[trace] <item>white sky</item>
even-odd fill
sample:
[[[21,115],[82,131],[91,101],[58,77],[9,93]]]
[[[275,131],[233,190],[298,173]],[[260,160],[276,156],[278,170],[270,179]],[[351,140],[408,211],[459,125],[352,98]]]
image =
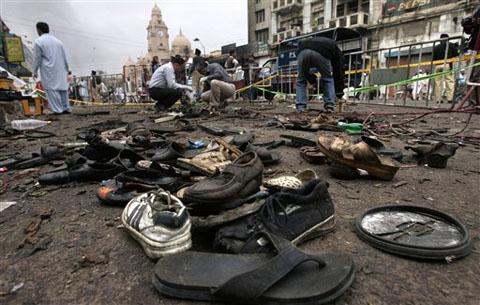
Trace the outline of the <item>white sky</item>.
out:
[[[27,43],[37,38],[35,23],[42,20],[50,25],[51,34],[62,40],[66,47],[71,69],[75,75],[89,75],[91,70],[103,70],[109,73],[118,73],[130,55],[133,60],[147,53],[147,27],[153,5],[156,2],[169,29],[170,41],[176,36],[181,28],[183,33],[192,43],[192,48],[203,49],[193,39],[198,37],[206,47],[207,52],[218,49],[223,45],[235,42],[239,45],[247,44],[247,0],[159,0],[155,1],[131,0],[0,0],[0,16],[7,24],[12,32],[22,37]]]

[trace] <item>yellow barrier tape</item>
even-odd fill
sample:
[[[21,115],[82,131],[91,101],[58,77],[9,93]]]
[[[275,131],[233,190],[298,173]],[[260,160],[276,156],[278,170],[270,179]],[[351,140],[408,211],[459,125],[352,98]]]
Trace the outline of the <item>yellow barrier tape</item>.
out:
[[[393,69],[413,67],[423,67],[428,66],[428,67],[432,65],[434,66],[449,63],[459,62],[461,58],[457,57],[454,57],[456,58],[451,58],[446,60],[426,61],[417,63],[392,66],[387,67],[387,69]],[[345,71],[346,75],[350,74],[365,73],[370,73],[371,69],[361,69],[357,70],[351,70]],[[469,61],[472,59],[480,59],[480,54],[479,54],[475,56],[469,55],[464,56],[463,62],[464,61]]]

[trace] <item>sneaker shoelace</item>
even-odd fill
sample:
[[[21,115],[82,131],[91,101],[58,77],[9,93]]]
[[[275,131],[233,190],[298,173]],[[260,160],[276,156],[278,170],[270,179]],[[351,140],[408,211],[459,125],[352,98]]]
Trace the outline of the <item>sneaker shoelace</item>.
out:
[[[273,195],[265,203],[262,207],[258,214],[251,218],[250,228],[251,227],[253,231],[260,229],[266,228],[274,232],[276,228],[286,229],[291,235],[292,233],[288,225],[289,224],[287,211],[285,207],[278,198],[278,196]],[[284,217],[283,220],[279,218],[278,208],[280,208],[280,212],[283,212]]]
[[[168,191],[162,192],[150,192],[145,199],[147,204],[151,207],[151,211],[149,215],[151,219],[155,213],[157,213],[174,210],[171,200],[170,194]],[[160,197],[167,199],[165,200],[160,200],[159,201]]]

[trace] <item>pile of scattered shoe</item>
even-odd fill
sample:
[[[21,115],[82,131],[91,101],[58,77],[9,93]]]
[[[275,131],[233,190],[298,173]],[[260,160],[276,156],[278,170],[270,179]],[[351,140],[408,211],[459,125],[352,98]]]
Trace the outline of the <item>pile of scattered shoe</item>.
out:
[[[288,303],[305,304],[328,302],[342,295],[350,286],[354,277],[354,262],[346,253],[328,252],[317,255],[306,254],[293,245],[330,232],[335,228],[335,213],[333,203],[328,191],[328,184],[318,179],[313,171],[307,170],[295,176],[283,176],[263,181],[264,164],[254,150],[243,154],[219,171],[179,191],[175,196],[164,190],[147,192],[132,199],[127,205],[122,215],[122,221],[126,229],[142,246],[150,258],[159,260],[154,270],[153,284],[161,294],[173,297],[198,300],[223,301],[234,300],[256,304],[263,304],[267,301],[272,304]],[[192,244],[190,230],[193,223],[193,229],[214,231],[214,253],[187,251]]]
[[[299,149],[301,157],[311,164],[327,164],[331,176],[342,179],[353,179],[364,175],[378,179],[392,180],[399,169],[404,154],[399,150],[388,147],[375,138],[365,136],[356,138],[320,136],[317,141],[290,135],[281,135],[281,139],[265,143],[255,143],[253,134],[243,130],[200,125],[201,130],[215,136],[210,142],[194,141],[184,144],[168,138],[173,134],[196,129],[188,120],[177,119],[171,127],[157,127],[151,119],[111,129],[90,129],[78,136],[86,143],[80,148],[43,147],[39,154],[26,157],[9,158],[0,163],[10,169],[19,169],[62,162],[61,168],[42,174],[39,178],[40,184],[58,184],[93,181],[102,183],[97,191],[97,197],[103,205],[123,207],[121,220],[125,229],[143,248],[147,256],[158,261],[154,271],[153,284],[164,295],[180,298],[210,301],[232,301],[255,304],[322,304],[333,300],[343,294],[353,282],[355,268],[351,256],[337,252],[326,252],[315,255],[307,254],[296,248],[298,244],[333,231],[336,225],[334,204],[328,190],[329,185],[312,170],[305,170],[295,175],[288,175],[265,179],[265,167],[279,163],[282,155],[274,148],[284,145]],[[419,163],[435,167],[445,167],[448,158],[454,154],[458,146],[441,143],[419,145],[408,147],[418,153]],[[277,121],[287,128],[305,131],[334,130],[337,122],[326,115],[305,122],[293,121],[278,116]],[[389,242],[388,237],[372,238],[369,215],[364,215],[357,225],[360,237],[380,248]],[[212,253],[191,251],[193,229],[212,237]],[[421,227],[413,218],[406,227],[402,222],[394,227],[381,223],[394,237],[399,232],[409,232],[411,226]],[[459,247],[454,253],[460,257],[470,249],[459,237],[466,234],[463,229],[458,232]],[[428,233],[432,228],[429,217],[421,229]],[[446,216],[445,227],[458,225]],[[381,230],[376,235],[386,234]],[[168,116],[161,121],[171,120]]]

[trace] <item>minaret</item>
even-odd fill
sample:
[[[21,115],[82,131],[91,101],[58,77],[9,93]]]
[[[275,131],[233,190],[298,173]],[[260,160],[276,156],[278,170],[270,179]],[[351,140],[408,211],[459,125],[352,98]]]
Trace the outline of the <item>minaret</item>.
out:
[[[169,56],[169,39],[168,28],[163,21],[161,11],[156,3],[152,10],[151,19],[147,28],[148,38],[147,36],[148,44],[148,55],[147,53],[148,60],[152,60],[153,56],[158,56],[160,62],[168,61],[170,57]]]

